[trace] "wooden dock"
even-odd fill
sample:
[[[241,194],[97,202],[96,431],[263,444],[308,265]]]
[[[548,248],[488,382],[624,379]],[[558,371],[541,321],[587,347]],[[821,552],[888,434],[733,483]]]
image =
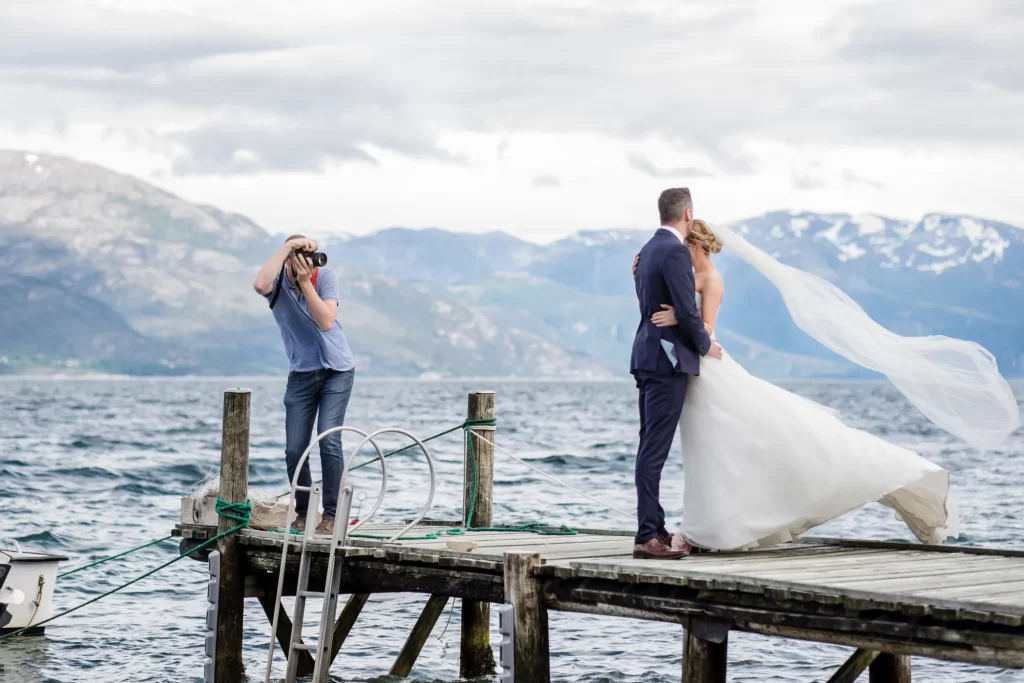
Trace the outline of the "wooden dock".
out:
[[[547,615],[552,610],[665,622],[679,629],[683,660],[682,680],[694,683],[725,682],[728,633],[740,631],[858,648],[830,680],[840,683],[854,680],[867,668],[874,683],[910,681],[910,656],[1024,669],[1024,552],[964,547],[810,538],[766,549],[696,555],[675,562],[632,559],[632,531],[580,530],[574,537],[500,531],[447,535],[460,523],[431,521],[409,532],[438,538],[387,543],[369,538],[350,538],[343,554],[342,592],[350,596],[335,625],[331,660],[338,655],[370,594],[403,592],[431,596],[390,674],[406,676],[449,597],[462,598],[466,604],[511,604],[514,609],[514,682],[539,683],[550,680]],[[258,598],[268,616],[273,613],[284,534],[247,529],[234,533],[234,576],[242,576],[240,589],[226,599]],[[323,590],[330,541],[313,540],[309,589]],[[463,623],[463,652],[490,648],[489,633],[471,618]],[[186,550],[217,534],[217,527],[178,525],[175,530]],[[291,536],[284,592],[294,595],[300,538]],[[241,660],[241,633],[217,641],[218,657]],[[495,674],[489,661],[462,662],[462,677]],[[360,527],[359,534],[387,536],[402,526],[377,524]],[[287,649],[288,620],[277,629],[282,648]],[[453,548],[460,540],[478,544],[470,553]],[[299,673],[313,671],[307,652]],[[344,672],[344,664],[336,661],[335,672]]]
[[[480,546],[470,553],[451,550],[447,543],[465,536],[389,543],[354,538],[345,552],[343,591],[352,595],[346,612],[353,621],[369,593],[406,592],[499,603],[509,602],[506,562],[525,558],[543,609],[669,622],[690,630],[690,645],[723,666],[728,632],[734,630],[849,646],[870,652],[920,656],[1003,667],[1024,667],[1024,554],[973,548],[937,547],[829,539],[810,539],[768,549],[692,556],[680,561],[634,560],[632,532],[582,531],[576,536],[541,536],[525,533],[472,533],[469,537]],[[283,534],[248,530],[238,533],[238,542],[245,550],[245,597],[259,599],[269,614],[275,594]],[[328,539],[313,542],[322,559],[312,565],[310,588],[323,590]],[[215,527],[177,526],[186,547],[213,536]],[[366,534],[396,533],[400,525],[361,528]],[[416,532],[444,532],[456,525],[432,523]],[[335,650],[340,650],[351,624],[336,633]],[[545,652],[534,652],[532,657],[546,676]],[[687,680],[725,680],[704,675]],[[292,581],[299,565],[295,552]],[[546,651],[547,633],[539,634]]]

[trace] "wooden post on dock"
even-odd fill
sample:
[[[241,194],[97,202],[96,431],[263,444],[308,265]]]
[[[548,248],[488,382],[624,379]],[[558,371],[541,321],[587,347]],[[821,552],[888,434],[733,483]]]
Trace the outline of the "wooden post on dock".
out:
[[[217,547],[220,553],[220,573],[214,677],[215,683],[236,683],[245,679],[242,657],[244,598],[244,556],[237,544],[236,534],[230,534],[218,540]],[[220,496],[225,502],[244,503],[247,499],[251,392],[245,388],[225,391],[224,397],[220,478]],[[221,516],[218,520],[218,534],[237,526],[237,521]]]
[[[869,677],[870,683],[911,683],[911,657],[907,655],[898,655],[887,653],[880,653],[876,659],[871,663],[869,670]]]
[[[513,606],[514,639],[514,683],[548,683],[550,679],[550,662],[547,607],[543,604],[540,586],[534,572],[541,564],[541,556],[537,554],[504,553],[504,592],[506,602]]]
[[[689,619],[686,625],[683,653],[683,683],[726,683],[728,628],[712,623],[702,622],[696,619]]]
[[[496,674],[496,665],[490,643],[490,603],[473,600],[463,600],[461,614],[460,678],[473,679]],[[492,526],[493,498],[493,466],[494,450],[492,445],[479,439],[474,439],[475,462],[470,462],[468,448],[464,465],[464,515],[473,509],[472,518],[463,520],[470,526],[483,527]],[[467,416],[470,420],[495,418],[495,392],[475,392],[469,394]],[[492,442],[495,438],[494,427],[471,427],[472,432],[480,434]],[[476,474],[474,487],[474,467]]]

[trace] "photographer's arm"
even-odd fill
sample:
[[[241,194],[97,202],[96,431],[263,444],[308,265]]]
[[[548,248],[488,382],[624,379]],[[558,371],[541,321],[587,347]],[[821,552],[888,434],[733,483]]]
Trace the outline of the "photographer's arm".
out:
[[[333,271],[321,270],[322,281],[320,284],[324,291],[323,299],[311,281],[311,276],[314,269],[311,262],[300,255],[294,255],[292,259],[292,268],[296,276],[296,280],[305,299],[310,312],[319,328],[326,333],[333,327],[336,319],[338,305],[337,296],[337,281]]]
[[[316,251],[317,243],[313,240],[306,238],[298,238],[287,242],[271,256],[259,271],[253,284],[254,290],[262,296],[268,296],[273,289],[274,283],[286,259],[295,251],[307,250]]]

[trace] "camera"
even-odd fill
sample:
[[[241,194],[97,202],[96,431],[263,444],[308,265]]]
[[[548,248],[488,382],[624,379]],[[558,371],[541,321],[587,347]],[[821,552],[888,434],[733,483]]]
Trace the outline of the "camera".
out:
[[[301,250],[294,252],[300,256],[309,259],[315,267],[322,267],[326,265],[327,261],[327,256],[325,253],[312,251]]]

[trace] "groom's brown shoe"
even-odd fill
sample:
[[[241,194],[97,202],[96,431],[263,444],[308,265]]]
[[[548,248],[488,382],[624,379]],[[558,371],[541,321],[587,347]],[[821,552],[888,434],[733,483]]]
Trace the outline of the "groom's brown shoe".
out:
[[[688,549],[676,551],[672,550],[661,542],[657,537],[643,544],[634,544],[633,557],[637,559],[654,559],[671,560],[680,559],[690,554]]]

